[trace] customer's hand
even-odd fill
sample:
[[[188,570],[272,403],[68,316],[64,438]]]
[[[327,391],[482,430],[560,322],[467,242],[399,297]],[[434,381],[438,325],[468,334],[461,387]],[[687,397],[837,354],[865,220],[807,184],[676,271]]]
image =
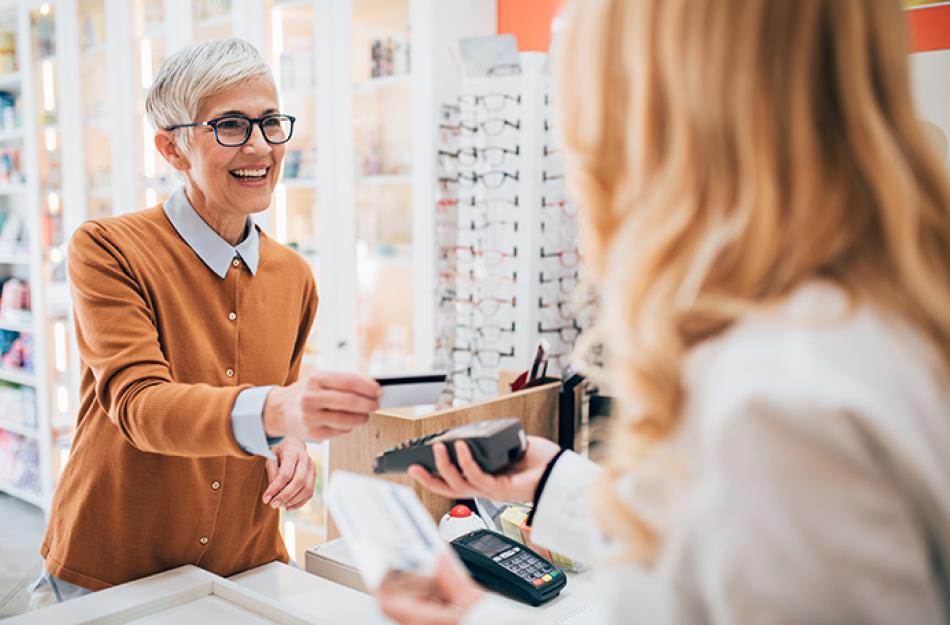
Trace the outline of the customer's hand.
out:
[[[446,552],[439,561],[436,572],[436,576],[425,592],[413,585],[401,583],[399,575],[387,575],[377,592],[382,611],[390,618],[403,625],[456,625],[462,621],[466,613],[485,595],[456,560]]]
[[[269,436],[293,436],[304,440],[321,441],[341,435],[366,422],[370,413],[378,409],[378,400],[382,392],[378,382],[355,373],[317,371],[306,375],[290,386],[273,388],[266,398],[263,414],[264,429]]]
[[[277,459],[269,458],[264,462],[269,482],[262,498],[263,503],[269,504],[274,508],[283,507],[288,510],[294,510],[306,504],[314,495],[315,467],[304,442],[294,437],[286,437],[272,449]]]
[[[467,444],[461,441],[455,442],[455,454],[462,469],[461,473],[450,460],[444,444],[438,443],[432,447],[439,476],[430,474],[425,468],[414,464],[407,472],[427,489],[446,497],[456,499],[480,496],[496,500],[523,502],[532,500],[538,483],[548,463],[561,450],[558,445],[548,439],[529,435],[525,455],[509,472],[499,475],[486,474],[476,463]]]

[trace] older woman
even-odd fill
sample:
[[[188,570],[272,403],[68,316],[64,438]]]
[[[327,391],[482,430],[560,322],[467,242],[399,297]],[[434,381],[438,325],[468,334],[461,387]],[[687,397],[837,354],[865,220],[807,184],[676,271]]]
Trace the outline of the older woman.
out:
[[[566,17],[559,103],[570,179],[583,208],[587,258],[604,299],[603,336],[609,336],[611,388],[620,400],[606,470],[535,438],[520,471],[498,478],[481,472],[463,444],[458,450],[461,473],[438,451],[439,478],[413,468],[419,481],[442,494],[535,501],[532,541],[601,565],[602,610],[610,623],[921,623],[950,623],[950,186],[946,172],[925,138],[910,96],[904,22],[899,1],[843,2],[836,0],[570,0]],[[405,625],[524,624],[526,613],[486,597],[446,559],[434,598],[383,588],[383,610]],[[572,620],[594,624],[593,609]],[[582,514],[591,499],[597,516]]]
[[[380,387],[373,381],[355,374],[313,373],[298,381],[303,352],[316,311],[317,293],[311,270],[299,255],[267,237],[249,218],[268,207],[295,119],[281,111],[271,73],[254,46],[232,38],[188,47],[165,61],[147,97],[147,112],[156,129],[155,146],[185,182],[163,205],[135,213],[83,223],[70,245],[69,262],[82,367],[81,402],[71,456],[55,493],[42,550],[46,572],[33,588],[32,607],[101,589],[184,564],[194,564],[224,576],[288,556],[278,532],[278,508],[294,509],[304,504],[313,494],[314,470],[302,440],[322,440],[344,433],[363,422],[376,406]]]

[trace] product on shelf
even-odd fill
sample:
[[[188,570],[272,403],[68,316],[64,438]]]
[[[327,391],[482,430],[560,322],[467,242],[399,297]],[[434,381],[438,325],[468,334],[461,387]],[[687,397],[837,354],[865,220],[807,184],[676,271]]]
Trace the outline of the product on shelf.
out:
[[[37,442],[23,436],[0,429],[0,485],[9,485],[19,489],[38,493],[40,488],[39,463],[39,456]]]
[[[5,278],[0,280],[0,320],[20,322],[28,322],[31,317],[31,304],[29,288],[25,282],[16,278]]]
[[[33,360],[33,345],[32,338],[27,334],[9,330],[0,330],[0,362],[5,369],[31,371]]]
[[[35,392],[33,388],[0,381],[0,414],[3,418],[0,422],[0,430],[4,422],[17,424],[33,428],[37,427],[35,404]]]
[[[0,74],[11,73],[16,71],[16,33],[9,31],[0,31]]]
[[[0,129],[7,130],[12,130],[18,128],[20,124],[17,109],[17,98],[13,93],[5,92],[0,92]],[[0,64],[4,63],[1,56],[0,57]]]

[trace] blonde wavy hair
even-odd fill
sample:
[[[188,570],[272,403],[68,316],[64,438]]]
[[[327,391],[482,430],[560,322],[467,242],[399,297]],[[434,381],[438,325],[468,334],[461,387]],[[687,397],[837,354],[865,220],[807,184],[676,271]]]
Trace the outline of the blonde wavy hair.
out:
[[[866,297],[909,320],[927,336],[950,366],[950,186],[947,172],[924,136],[910,93],[905,19],[898,0],[568,0],[559,51],[559,116],[571,192],[582,206],[582,252],[603,300],[603,317],[593,336],[609,339],[607,370],[621,406],[612,431],[607,480],[600,492],[601,520],[641,562],[654,556],[660,533],[618,501],[614,482],[674,431],[683,401],[682,364],[689,348],[722,332],[752,309],[777,303],[806,281],[819,277],[835,281],[855,300]]]

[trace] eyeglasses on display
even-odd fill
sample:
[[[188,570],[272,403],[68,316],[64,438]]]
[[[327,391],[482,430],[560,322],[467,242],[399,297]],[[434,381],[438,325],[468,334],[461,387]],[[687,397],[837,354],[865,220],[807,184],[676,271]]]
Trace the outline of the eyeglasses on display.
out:
[[[486,230],[492,228],[501,228],[510,226],[513,232],[518,232],[518,221],[495,219],[497,220],[486,219],[476,221],[471,221],[469,229],[472,231],[477,231]]]
[[[571,321],[573,318],[573,312],[569,303],[564,301],[550,302],[545,302],[543,297],[538,297],[538,306],[541,311],[547,313],[552,312],[557,314],[562,319],[566,321]]]
[[[448,208],[461,205],[465,205],[475,207],[490,207],[494,208],[501,207],[505,207],[513,209],[519,207],[519,198],[516,196],[511,199],[497,198],[477,198],[473,196],[465,199],[451,198],[442,198],[437,201],[436,208],[441,212],[445,212]],[[458,182],[453,178],[450,177],[446,179],[451,182]]]
[[[560,153],[560,149],[556,147],[548,146],[550,145],[545,144],[542,151],[545,158]]]
[[[505,352],[495,349],[479,349],[473,350],[468,347],[456,347],[452,349],[453,355],[466,354],[470,357],[469,363],[473,360],[477,362],[482,368],[493,368],[498,367],[502,358],[513,358],[516,354],[513,346],[509,351]]]
[[[565,198],[553,199],[542,196],[541,201],[541,208],[560,208],[563,214],[568,217],[575,217],[577,214],[577,209],[576,205]]]
[[[460,131],[472,134],[478,133],[480,131],[489,136],[495,136],[499,135],[507,128],[511,128],[516,130],[520,130],[520,121],[511,121],[500,118],[491,118],[478,123],[474,125],[470,125],[462,123],[458,124]]]
[[[544,247],[541,247],[540,252],[541,258],[552,258],[557,257],[564,268],[571,268],[577,266],[580,260],[578,249],[576,248],[546,252]]]
[[[573,319],[570,325],[557,327],[545,328],[541,322],[538,322],[538,333],[543,334],[557,334],[562,341],[566,343],[573,343],[577,338],[581,330],[581,329]]]
[[[495,266],[501,264],[505,259],[517,257],[517,247],[513,248],[512,252],[508,252],[495,249],[479,250],[472,246],[457,245],[455,246],[447,246],[442,248],[443,259],[452,253],[460,260],[464,262],[468,262],[480,257],[487,266]]]
[[[508,180],[519,181],[519,172],[509,172],[501,170],[492,170],[481,174],[477,173],[461,173],[457,176],[459,184],[463,186],[473,186],[478,183],[482,184],[487,188],[499,188]]]
[[[507,76],[520,75],[522,72],[520,63],[509,63],[505,64],[501,64],[492,66],[487,69],[486,74],[489,76]]]
[[[168,131],[191,127],[208,127],[212,128],[217,142],[224,147],[239,147],[243,145],[249,140],[254,124],[258,125],[266,142],[270,144],[283,144],[288,142],[292,136],[295,121],[295,117],[283,114],[273,114],[255,118],[239,115],[228,115],[202,122],[196,122],[171,125],[164,129]]]
[[[455,326],[455,334],[457,339],[468,344],[472,344],[476,336],[480,338],[483,342],[490,344],[494,344],[501,341],[505,333],[514,333],[517,327],[513,321],[509,327],[498,325],[480,325],[475,327],[464,325],[459,325]]]
[[[548,173],[546,170],[542,172],[542,182],[547,182],[551,181],[560,180],[564,178],[564,174],[556,174]]]
[[[465,106],[477,106],[481,105],[486,111],[498,111],[502,109],[509,103],[521,104],[521,96],[517,95],[513,96],[505,93],[490,93],[479,95],[463,95],[458,98],[459,103]]]
[[[567,295],[572,293],[577,286],[579,279],[579,275],[577,271],[567,275],[546,278],[542,271],[539,275],[539,280],[542,285],[557,283],[561,292]]]
[[[492,394],[497,392],[498,381],[496,377],[490,376],[472,376],[469,368],[467,374],[459,374],[453,377],[453,387],[465,392],[466,391],[470,392],[477,388],[482,394]]]
[[[485,317],[492,317],[498,313],[502,304],[513,307],[516,307],[516,298],[484,297],[480,299],[475,299],[472,295],[465,298],[460,298],[456,296],[447,295],[440,298],[440,307],[450,303],[454,305],[471,306]]]

